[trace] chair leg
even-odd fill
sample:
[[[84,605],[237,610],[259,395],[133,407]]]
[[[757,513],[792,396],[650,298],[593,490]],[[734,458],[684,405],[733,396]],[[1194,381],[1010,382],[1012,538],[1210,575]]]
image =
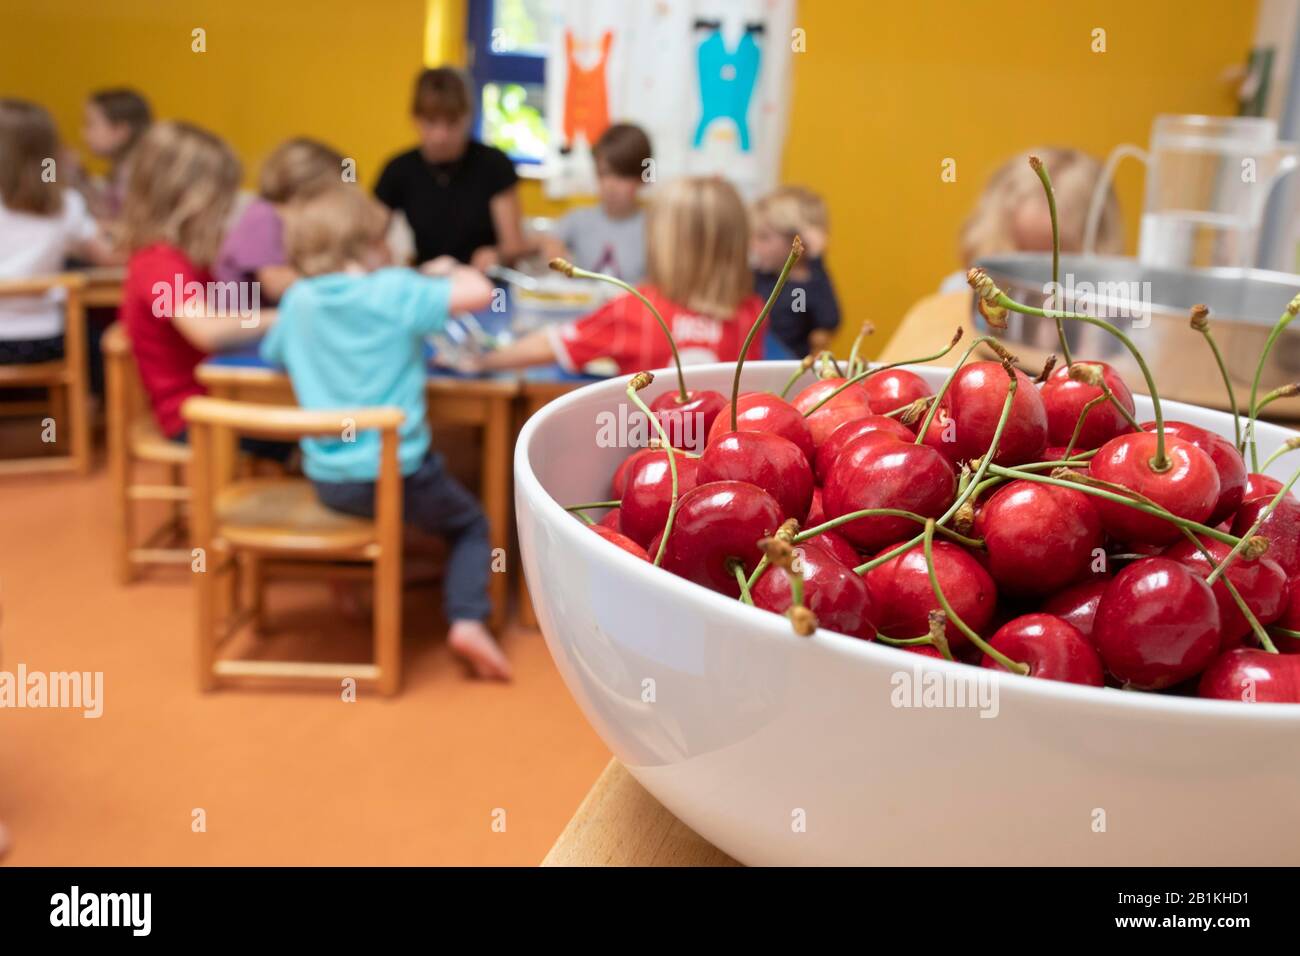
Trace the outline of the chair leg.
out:
[[[205,571],[194,575],[196,579],[198,652],[197,659],[199,686],[201,691],[209,691],[215,688],[217,682],[214,671],[217,643],[217,592],[219,584],[215,577],[218,572],[212,567]],[[217,556],[209,555],[207,560],[211,561]]]
[[[70,389],[65,383],[49,387],[49,417],[53,420],[55,429],[55,438],[54,447],[56,451],[67,454],[69,458],[73,457],[72,433],[71,424],[69,420],[69,405]]]
[[[131,556],[134,521],[134,502],[129,494],[132,468],[125,452],[112,455],[110,466],[115,504],[113,553],[116,576],[119,584],[124,586],[132,583],[136,577],[136,568]]]
[[[379,692],[386,697],[398,693],[401,681],[402,581],[401,576],[401,554],[391,554],[389,549],[384,549],[376,561],[374,571],[374,657],[379,669]]]
[[[240,599],[242,607],[248,611],[250,626],[255,636],[261,636],[264,629],[264,606],[263,601],[264,591],[263,558],[255,552],[248,552],[243,555],[243,564],[241,570],[242,595]]]

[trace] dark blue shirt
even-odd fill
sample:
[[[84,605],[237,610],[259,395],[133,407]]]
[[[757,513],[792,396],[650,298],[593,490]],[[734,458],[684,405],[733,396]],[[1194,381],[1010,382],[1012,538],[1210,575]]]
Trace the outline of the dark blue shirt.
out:
[[[840,324],[839,304],[830,278],[820,258],[811,258],[801,262],[811,273],[804,280],[788,279],[779,299],[774,304],[768,320],[769,332],[797,357],[801,358],[809,353],[809,333],[815,329],[823,329],[833,332]],[[778,274],[755,271],[755,291],[765,301],[775,287]]]

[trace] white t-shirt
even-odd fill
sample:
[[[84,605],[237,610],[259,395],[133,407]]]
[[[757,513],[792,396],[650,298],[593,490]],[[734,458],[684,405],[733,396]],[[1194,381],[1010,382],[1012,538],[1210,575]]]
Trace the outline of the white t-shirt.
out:
[[[0,280],[27,279],[64,272],[66,258],[74,245],[95,237],[97,226],[87,209],[84,198],[74,190],[64,190],[62,208],[58,213],[48,216],[11,211],[0,201]],[[13,341],[51,338],[63,333],[61,293],[44,296],[0,299],[0,339]]]

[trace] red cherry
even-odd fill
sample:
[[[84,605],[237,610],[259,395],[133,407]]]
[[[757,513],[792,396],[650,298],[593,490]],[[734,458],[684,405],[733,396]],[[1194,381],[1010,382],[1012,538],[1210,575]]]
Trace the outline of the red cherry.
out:
[[[1166,436],[1166,453],[1171,465],[1166,471],[1156,472],[1149,464],[1156,453],[1157,439],[1151,432],[1123,434],[1104,444],[1090,462],[1090,473],[1096,478],[1118,484],[1154,501],[1175,515],[1195,522],[1205,522],[1217,503],[1220,489],[1217,470],[1209,456],[1190,442],[1175,436]],[[1179,539],[1183,534],[1176,525],[1128,506],[1097,497],[1096,502],[1106,532],[1121,541],[1131,543],[1165,544]]]
[[[1097,578],[1080,582],[1055,594],[1041,605],[1040,611],[1060,618],[1073,626],[1090,639],[1097,608],[1110,579]]]
[[[838,457],[823,488],[823,505],[828,518],[836,518],[860,510],[872,508],[892,508],[911,511],[925,517],[938,517],[953,503],[956,487],[956,477],[951,465],[940,453],[929,447],[899,440],[882,432],[871,432],[850,442]],[[854,520],[838,527],[841,534],[859,549],[872,551],[917,533],[920,527],[909,519],[890,516],[871,516]]]
[[[1288,583],[1285,606],[1282,613],[1274,623],[1279,628],[1300,632],[1300,578],[1291,578]],[[1273,632],[1270,636],[1278,650],[1286,654],[1300,654],[1300,638],[1295,638]]]
[[[621,519],[621,508],[612,508],[604,515],[598,523],[598,525],[622,534]]]
[[[1156,690],[1174,685],[1199,673],[1217,654],[1220,648],[1219,611],[1213,592],[1201,577],[1179,562],[1165,557],[1141,558],[1123,569],[1109,582],[1098,607],[1092,637],[1107,670],[1120,681],[1139,689]]]
[[[908,652],[939,659],[943,659],[943,655],[937,648],[930,644],[920,644],[916,645],[903,645],[900,649],[904,650]]]
[[[728,562],[740,560],[747,573],[752,573],[760,558],[759,540],[770,536],[780,527],[783,517],[778,504],[767,492],[749,483],[734,481],[720,481],[697,486],[681,498],[671,534],[664,550],[662,567],[693,582],[734,597],[739,597],[739,586]],[[654,554],[658,547],[657,539],[646,550]]]
[[[905,426],[893,419],[878,415],[866,415],[841,424],[823,441],[819,443],[814,462],[817,478],[824,482],[829,474],[834,462],[847,444],[867,433],[877,431],[892,435],[905,442],[915,442],[915,434]]]
[[[810,463],[814,459],[815,449],[811,432],[802,414],[791,405],[772,393],[742,393],[737,400],[737,431],[771,431],[791,441],[800,448]],[[733,431],[730,427],[730,408],[719,413],[710,430],[706,444],[710,444],[723,435]]]
[[[624,491],[621,497],[620,516],[621,531],[644,547],[663,530],[671,503],[672,478],[666,450],[649,450],[649,453],[634,463],[627,473]],[[698,460],[676,454],[679,499],[697,485]]]
[[[926,435],[925,443],[939,449],[954,462],[968,460],[985,455],[991,442],[1005,402],[1008,380],[1006,371],[999,362],[985,361],[963,366],[956,374],[941,404],[948,415],[939,429],[934,428],[938,415]],[[993,462],[1006,466],[1039,460],[1047,444],[1047,419],[1041,396],[1031,379],[1016,370],[1018,389]]]
[[[1093,646],[1079,630],[1059,617],[1042,613],[1030,613],[1016,618],[999,628],[989,640],[989,644],[1012,660],[1030,666],[1029,676],[1099,687],[1105,683],[1101,660]],[[996,659],[985,655],[981,664],[987,668],[1006,670]]]
[[[1224,578],[1231,582],[1256,618],[1264,625],[1274,622],[1283,614],[1288,599],[1286,574],[1278,564],[1266,555],[1251,561],[1238,556],[1212,587],[1220,612],[1221,650],[1228,650],[1240,645],[1252,629],[1228,591]],[[1178,561],[1205,578],[1232,551],[1231,546],[1213,539],[1201,538],[1201,543],[1212,555],[1213,565],[1191,541],[1185,539],[1166,550],[1165,556]]]
[[[884,415],[933,393],[926,381],[921,376],[901,368],[895,368],[873,373],[861,382],[868,395],[871,409],[875,414]]]
[[[829,552],[838,560],[849,568],[853,568],[862,562],[858,552],[841,536],[832,530],[823,532],[808,540],[819,545]]]
[[[627,475],[633,465],[640,460],[657,453],[655,449],[644,448],[634,452],[621,462],[615,472],[611,481],[611,498],[616,501],[622,498],[626,488],[626,481]]]
[[[692,451],[701,451],[705,444],[705,439],[718,415],[729,404],[727,398],[717,391],[687,389],[687,402],[681,403],[678,390],[672,390],[658,396],[648,406],[663,425],[671,443],[676,447],[686,448]]]
[[[866,578],[876,609],[876,626],[890,637],[901,638],[918,637],[928,633],[928,612],[941,608],[930,584],[923,546],[917,545],[902,554],[868,571]],[[936,576],[945,596],[957,614],[977,634],[983,634],[993,618],[997,600],[997,592],[993,580],[976,559],[961,547],[951,542],[936,539],[932,544]],[[970,643],[964,634],[951,619],[946,625],[945,634],[954,651]]]
[[[1049,442],[1062,447],[1068,444],[1085,405],[1102,394],[1102,390],[1095,386],[1071,379],[1069,366],[1063,365],[1055,370],[1042,386],[1041,395],[1048,419]],[[1131,431],[1131,426],[1111,401],[1106,401],[1092,408],[1087,414],[1074,447],[1079,451],[1095,449],[1114,437]],[[1130,390],[1116,371],[1106,363],[1090,361],[1086,364],[1100,366],[1103,379],[1117,400],[1132,414],[1136,409]]]
[[[867,640],[873,639],[876,632],[872,620],[874,612],[868,588],[862,578],[835,558],[828,549],[808,540],[797,546],[804,584],[804,603],[816,616],[819,627]],[[755,606],[781,614],[790,609],[791,593],[788,575],[782,569],[768,568],[754,585],[751,594]]]
[[[827,378],[813,383],[799,393],[791,402],[795,409],[804,414],[815,444],[818,448],[836,428],[844,423],[872,413],[868,394],[861,384],[855,383],[827,401],[809,415],[808,411],[845,383],[845,378]]]
[[[1199,696],[1205,698],[1265,703],[1300,703],[1300,656],[1272,654],[1259,649],[1238,648],[1226,652],[1213,661],[1202,676],[1198,689]]]
[[[1002,592],[1019,595],[1041,595],[1055,591],[1088,573],[1096,549],[1102,548],[1103,540],[1100,517],[1089,496],[1076,490],[1025,480],[1015,480],[997,490],[978,513],[975,524],[976,534],[985,540],[988,570]]]
[[[807,459],[796,445],[773,432],[741,432],[724,434],[708,445],[698,462],[697,484],[728,480],[747,481],[770,493],[779,502],[783,515],[805,516],[810,506],[813,488],[813,475]]]
[[[1269,540],[1269,547],[1265,555],[1279,564],[1288,577],[1300,576],[1300,504],[1284,497],[1264,521],[1256,534]],[[1262,511],[1270,504],[1272,498],[1255,498],[1242,505],[1232,523],[1232,535],[1243,536],[1249,532]]]
[[[629,537],[600,524],[590,526],[592,531],[601,537],[629,553],[647,561],[651,560],[645,549]]]
[[[822,500],[822,490],[820,486],[815,486],[812,495],[806,518],[802,523],[802,527],[809,528],[816,527],[826,521]]]
[[[1221,436],[1189,423],[1173,421],[1165,423],[1165,434],[1176,436],[1190,442],[1208,455],[1214,464],[1220,480],[1220,490],[1216,505],[1205,523],[1214,526],[1232,516],[1242,502],[1246,486],[1247,472],[1245,463],[1233,444]],[[1154,431],[1154,422],[1142,423],[1142,428],[1147,431]]]
[[[1243,492],[1242,501],[1248,501],[1260,497],[1271,499],[1283,488],[1284,483],[1270,476],[1258,473],[1248,473],[1246,483]],[[1288,491],[1285,498],[1293,501],[1297,500],[1293,492]]]

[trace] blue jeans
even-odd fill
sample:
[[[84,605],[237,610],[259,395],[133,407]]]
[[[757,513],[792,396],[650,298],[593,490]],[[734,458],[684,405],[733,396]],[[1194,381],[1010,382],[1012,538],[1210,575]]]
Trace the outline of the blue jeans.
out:
[[[431,451],[418,469],[403,479],[404,523],[423,532],[443,537],[449,545],[444,581],[444,614],[448,620],[486,620],[491,610],[487,587],[491,556],[488,522],[476,498],[447,473],[442,455]],[[374,518],[375,482],[336,482],[312,481],[318,497],[323,504],[336,511],[367,518]]]

